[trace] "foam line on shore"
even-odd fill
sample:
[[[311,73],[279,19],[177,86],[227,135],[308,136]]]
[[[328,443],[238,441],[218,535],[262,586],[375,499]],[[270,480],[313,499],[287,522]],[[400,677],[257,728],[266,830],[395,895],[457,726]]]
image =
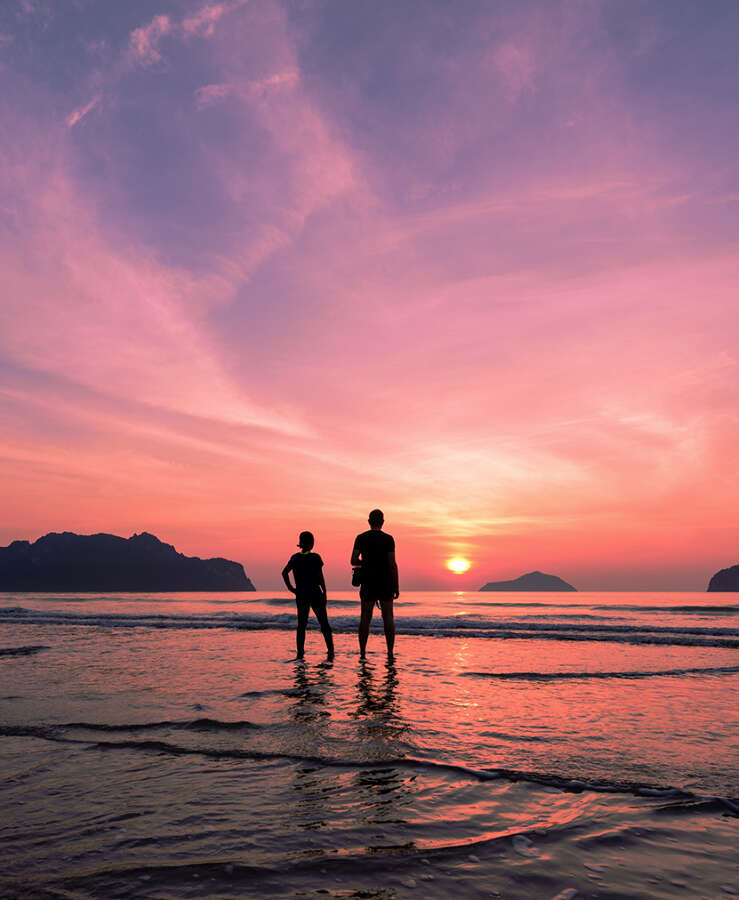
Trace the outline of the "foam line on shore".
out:
[[[514,638],[577,641],[604,641],[626,643],[739,648],[739,629],[720,627],[701,627],[638,625],[573,624],[512,621],[485,623],[475,617],[443,616],[422,618],[398,616],[396,620],[397,634],[419,636],[510,639]],[[0,622],[10,624],[52,625],[119,628],[270,630],[292,630],[295,626],[295,616],[291,614],[224,613],[215,615],[87,613],[54,610],[42,612],[21,607],[0,608]],[[331,620],[333,630],[338,633],[354,633],[358,624],[355,616],[333,616]],[[372,631],[379,632],[382,624],[374,622]],[[315,622],[308,626],[315,630]]]
[[[28,656],[35,655],[44,650],[49,649],[47,645],[27,645],[24,646],[0,648],[0,658],[9,657]]]
[[[640,797],[671,801],[711,801],[719,804],[722,812],[739,816],[739,802],[736,798],[703,797],[677,787],[628,782],[614,782],[564,777],[554,774],[504,768],[482,768],[423,757],[406,756],[372,760],[358,760],[283,752],[226,748],[188,747],[161,740],[85,740],[64,735],[65,724],[52,725],[18,726],[0,725],[0,737],[31,737],[55,742],[87,745],[90,749],[111,750],[131,750],[139,752],[158,753],[177,757],[188,756],[201,756],[213,759],[224,759],[262,761],[281,760],[297,763],[306,763],[334,768],[431,770],[456,774],[481,782],[494,781],[525,782],[575,793],[586,791],[611,794],[630,794]],[[71,723],[72,729],[80,723]],[[86,728],[91,723],[83,723]]]
[[[497,680],[542,681],[601,679],[632,679],[692,675],[697,674],[708,675],[739,674],[739,666],[719,666],[717,667],[694,667],[663,670],[625,671],[616,671],[550,672],[546,673],[538,672],[469,672],[459,673],[463,677],[473,677]]]
[[[257,730],[265,726],[245,720],[227,721],[204,717],[195,719],[179,720],[168,720],[139,723],[97,723],[77,722],[65,723],[56,727],[73,730],[80,730],[114,732],[137,732],[160,729],[203,732],[253,730]]]
[[[465,598],[465,605],[511,608],[547,608],[591,609],[607,611],[647,612],[722,615],[739,615],[739,604],[703,605],[692,604],[670,605],[616,604],[596,604],[557,602],[552,600],[548,602],[532,601],[491,601]]]

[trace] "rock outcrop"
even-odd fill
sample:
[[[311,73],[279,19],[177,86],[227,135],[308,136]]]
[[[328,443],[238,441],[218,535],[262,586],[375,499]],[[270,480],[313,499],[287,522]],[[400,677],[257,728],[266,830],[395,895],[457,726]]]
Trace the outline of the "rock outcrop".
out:
[[[545,574],[538,571],[533,571],[510,581],[490,582],[481,587],[479,591],[576,591],[577,589],[560,578],[556,576]]]
[[[135,534],[128,539],[108,534],[81,535],[65,532],[47,534],[34,542],[14,541],[8,547],[0,548],[0,591],[102,592],[113,591],[127,592],[194,591],[255,591],[241,564],[223,558],[203,559],[185,556],[149,533]]]
[[[707,590],[709,592],[739,592],[739,564],[721,570],[711,577]]]

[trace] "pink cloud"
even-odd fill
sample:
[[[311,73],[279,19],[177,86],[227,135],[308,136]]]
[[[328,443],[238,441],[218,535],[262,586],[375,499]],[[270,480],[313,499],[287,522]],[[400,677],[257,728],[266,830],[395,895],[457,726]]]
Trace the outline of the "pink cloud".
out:
[[[12,197],[19,231],[0,249],[0,269],[9,295],[0,315],[2,330],[0,345],[6,356],[17,363],[122,397],[130,397],[149,404],[289,433],[299,433],[304,426],[254,402],[226,375],[219,363],[217,352],[202,327],[202,311],[232,287],[219,272],[196,277],[188,272],[157,262],[145,248],[115,248],[103,239],[79,185],[74,183],[60,161],[51,165],[30,146],[16,146],[1,168],[0,183],[6,195]]]
[[[216,23],[226,14],[244,5],[249,0],[232,0],[232,2],[219,2],[207,3],[195,13],[184,18],[182,25],[183,32],[188,36],[198,34],[208,37],[213,35]]]
[[[129,52],[132,59],[139,64],[147,66],[162,60],[158,47],[162,38],[171,32],[172,26],[170,18],[166,15],[161,14],[154,17],[148,25],[137,28],[131,33],[129,43]]]
[[[257,97],[272,89],[287,88],[295,87],[299,83],[300,77],[299,71],[294,68],[266,76],[249,84],[248,89],[250,94]]]
[[[220,77],[218,81],[200,88],[195,93],[195,106],[200,110],[231,98],[236,102],[228,107],[235,125],[246,129],[257,124],[270,139],[270,152],[257,180],[250,174],[248,164],[237,153],[225,157],[217,147],[208,148],[210,171],[220,179],[227,194],[237,206],[253,202],[255,196],[280,197],[248,241],[241,240],[224,252],[223,263],[237,280],[248,282],[254,272],[278,252],[282,252],[298,238],[309,217],[345,197],[361,195],[364,189],[361,175],[351,152],[333,132],[327,119],[302,84],[297,53],[290,37],[284,12],[276,4],[256,10],[247,6],[243,15],[234,19],[231,29],[221,31],[209,46],[213,67]],[[260,48],[256,59],[244,55],[241,49],[246,45]],[[264,70],[255,78],[254,67]],[[255,41],[255,32],[259,27],[259,41]]]
[[[158,14],[147,24],[134,29],[130,34],[127,54],[128,62],[138,65],[149,66],[162,61],[162,55],[159,46],[164,36],[187,38],[197,35],[210,38],[214,33],[216,24],[225,15],[245,5],[248,0],[232,0],[228,2],[207,3],[194,13],[185,17],[179,22],[174,21],[168,14]]]
[[[65,123],[66,121],[67,128],[72,128],[76,125],[90,112],[100,103],[101,97],[100,95],[96,95],[86,104],[73,110],[66,118]]]
[[[203,109],[221,102],[233,94],[234,90],[232,85],[228,84],[209,84],[198,88],[195,92],[196,105],[198,109]]]

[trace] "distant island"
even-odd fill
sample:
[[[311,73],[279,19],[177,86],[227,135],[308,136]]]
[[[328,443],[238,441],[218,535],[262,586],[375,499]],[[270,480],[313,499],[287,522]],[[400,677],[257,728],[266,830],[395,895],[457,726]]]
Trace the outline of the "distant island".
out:
[[[707,590],[709,592],[739,592],[739,564],[719,571],[711,577]]]
[[[255,591],[254,586],[240,563],[221,558],[204,559],[187,557],[150,533],[135,534],[128,539],[108,534],[80,535],[69,532],[47,534],[34,542],[18,540],[0,550],[0,591],[98,592],[109,591],[131,592],[194,591]]]
[[[512,580],[497,582],[490,582],[481,587],[479,591],[577,591],[577,589],[560,578],[537,571],[533,571]]]

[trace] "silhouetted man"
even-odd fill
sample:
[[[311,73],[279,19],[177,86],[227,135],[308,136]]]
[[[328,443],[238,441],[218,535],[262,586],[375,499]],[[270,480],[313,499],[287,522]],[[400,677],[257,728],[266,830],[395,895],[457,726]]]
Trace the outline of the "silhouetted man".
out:
[[[370,530],[362,533],[356,537],[351,558],[351,566],[361,566],[361,585],[360,589],[361,613],[359,632],[360,657],[364,658],[375,602],[379,605],[381,610],[388,653],[389,658],[393,656],[395,634],[393,602],[399,595],[398,569],[395,557],[395,543],[393,537],[382,530],[384,515],[380,509],[370,511],[369,520]]]

